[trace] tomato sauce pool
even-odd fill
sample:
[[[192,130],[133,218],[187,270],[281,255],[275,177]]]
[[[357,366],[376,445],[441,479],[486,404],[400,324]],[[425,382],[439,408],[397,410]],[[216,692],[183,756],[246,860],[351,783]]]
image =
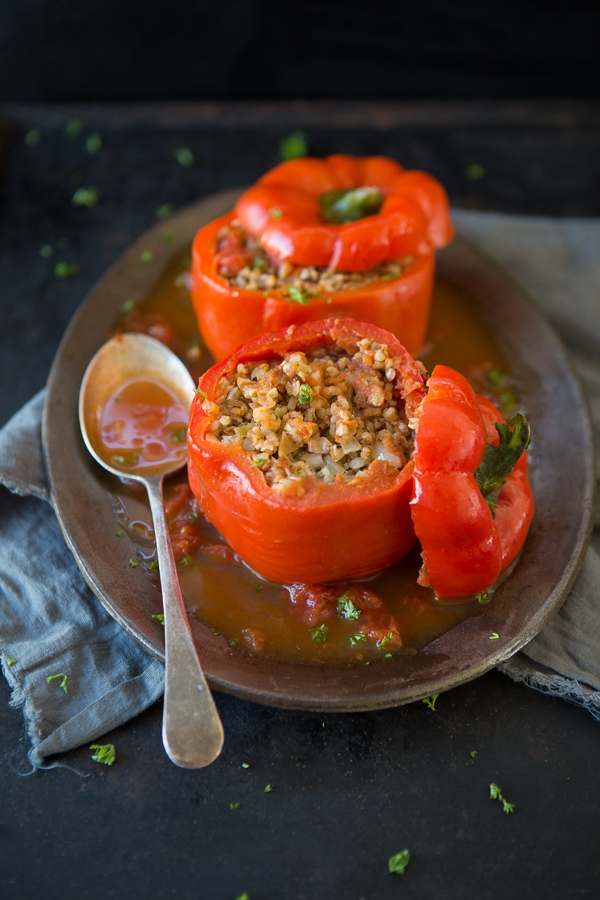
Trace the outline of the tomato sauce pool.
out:
[[[149,475],[173,465],[184,463],[186,456],[187,411],[178,396],[165,386],[151,379],[137,378],[125,383],[111,396],[98,414],[98,442],[102,457],[114,467],[123,471],[143,475]]]
[[[304,665],[368,665],[400,653],[412,654],[463,619],[478,614],[482,607],[475,599],[457,603],[439,603],[430,589],[415,584],[421,560],[418,547],[406,558],[368,581],[356,584],[318,585],[301,590],[266,582],[241,562],[203,515],[182,473],[165,480],[165,503],[187,611],[241,652],[259,653],[268,657]],[[479,320],[471,300],[441,278],[436,279],[429,328],[420,357],[429,372],[440,362],[462,371],[478,392],[488,395],[505,415],[511,415],[516,405],[517,386],[492,336]],[[195,380],[213,362],[200,340],[187,286],[188,256],[175,259],[160,277],[153,292],[135,303],[125,302],[113,332],[146,332],[166,343],[186,364]],[[137,417],[139,384],[123,399],[123,390],[106,411],[106,445],[111,454],[134,459],[118,465],[125,473],[148,463],[158,451],[144,436],[144,415]],[[138,563],[146,569],[149,578],[158,578],[151,519],[144,489],[131,483],[123,485],[112,498],[118,533],[126,532],[135,545]],[[185,423],[169,406],[162,438],[173,454],[182,449],[173,435],[182,436]],[[367,615],[378,639],[366,639],[358,632]],[[159,615],[160,610],[148,609],[148,617]],[[124,408],[131,409],[131,416],[121,415]],[[392,637],[399,632],[402,644]],[[127,420],[124,430],[117,423]]]

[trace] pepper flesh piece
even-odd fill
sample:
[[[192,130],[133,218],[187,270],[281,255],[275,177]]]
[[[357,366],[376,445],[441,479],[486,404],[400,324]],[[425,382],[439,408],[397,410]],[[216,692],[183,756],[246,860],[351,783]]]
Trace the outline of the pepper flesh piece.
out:
[[[280,583],[319,583],[370,577],[408,553],[415,541],[409,503],[412,489],[412,462],[398,472],[379,459],[370,465],[370,477],[351,483],[326,484],[310,476],[301,481],[305,494],[288,496],[269,487],[263,475],[241,447],[206,439],[217,413],[213,407],[219,380],[242,363],[282,358],[287,351],[307,352],[339,342],[356,342],[365,337],[387,345],[390,356],[399,359],[395,383],[400,398],[404,401],[407,418],[414,416],[425,394],[423,378],[416,362],[394,336],[374,326],[348,319],[330,319],[287,329],[248,341],[222,362],[212,367],[200,379],[199,390],[192,404],[188,434],[188,473],[190,485],[208,519],[247,564],[266,579]]]
[[[337,154],[323,159],[307,158],[285,161],[268,172],[239,199],[235,211],[245,228],[257,238],[265,250],[280,260],[288,260],[297,265],[311,265],[349,272],[366,270],[384,262],[408,256],[421,256],[448,243],[454,235],[447,196],[439,181],[424,172],[404,170],[398,163],[386,157],[359,157]],[[349,190],[361,187],[375,187],[382,193],[383,201],[380,211],[353,222],[334,224],[326,222],[321,213],[319,198],[330,191]]]
[[[422,406],[415,443],[413,476],[414,486],[411,504],[414,527],[422,547],[422,554],[427,577],[439,599],[446,600],[473,597],[490,588],[503,570],[514,560],[524,542],[534,510],[533,496],[527,476],[527,456],[525,452],[500,489],[494,514],[480,491],[474,474],[481,462],[488,441],[495,445],[500,441],[494,423],[506,421],[491,402],[477,396],[465,378],[457,372],[445,366],[436,366],[429,380],[427,396]]]
[[[216,251],[218,233],[235,218],[235,213],[229,213],[206,225],[197,232],[192,247],[192,279],[191,296],[202,337],[213,356],[219,360],[230,354],[239,344],[267,331],[276,331],[289,326],[331,317],[348,318],[369,322],[396,335],[409,352],[414,355],[420,350],[428,322],[434,274],[434,254],[430,251],[416,258],[399,277],[392,279],[379,279],[363,287],[336,291],[308,298],[305,305],[290,300],[284,288],[267,291],[234,287],[219,272],[219,261]]]

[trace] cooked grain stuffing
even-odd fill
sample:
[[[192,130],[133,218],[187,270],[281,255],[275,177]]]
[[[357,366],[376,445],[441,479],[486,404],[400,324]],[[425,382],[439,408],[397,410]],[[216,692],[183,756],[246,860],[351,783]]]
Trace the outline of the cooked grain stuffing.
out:
[[[224,226],[219,233],[217,243],[217,264],[219,275],[227,279],[230,284],[247,290],[281,290],[290,301],[306,305],[314,297],[322,300],[327,293],[363,288],[379,279],[393,280],[401,276],[403,272],[413,261],[412,257],[390,262],[385,262],[374,268],[358,272],[341,272],[331,269],[312,266],[298,267],[287,261],[280,262],[272,259],[252,236],[244,230],[238,220],[233,220],[229,226]]]
[[[223,377],[218,386],[213,413],[215,417],[209,438],[227,444],[240,444],[273,488],[303,494],[302,479],[311,475],[328,484],[338,480],[357,483],[368,476],[369,465],[378,459],[394,469],[401,470],[412,453],[413,433],[404,415],[404,404],[394,387],[398,360],[389,357],[386,345],[364,339],[345,349],[336,345],[310,353],[290,352],[284,358],[237,365],[236,372]]]

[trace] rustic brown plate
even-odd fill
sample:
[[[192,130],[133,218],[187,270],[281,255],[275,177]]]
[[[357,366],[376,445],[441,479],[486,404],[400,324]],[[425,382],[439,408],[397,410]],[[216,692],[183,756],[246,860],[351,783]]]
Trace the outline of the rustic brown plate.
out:
[[[538,633],[562,604],[580,567],[591,534],[595,483],[591,425],[580,386],[561,342],[522,291],[491,262],[460,237],[439,254],[439,273],[472,298],[478,316],[497,341],[521,386],[522,407],[529,417],[535,438],[531,453],[536,512],[519,564],[480,615],[465,620],[412,656],[398,656],[367,667],[347,669],[297,666],[250,656],[231,647],[204,625],[192,620],[192,628],[211,686],[249,700],[273,706],[330,711],[360,711],[406,704],[472,680],[511,656]],[[212,196],[188,207],[135,242],[93,289],[71,322],[59,348],[49,377],[43,425],[43,444],[52,497],[61,528],[83,574],[98,599],[127,632],[155,656],[164,658],[161,635],[150,615],[160,604],[159,592],[140,568],[127,568],[132,549],[127,540],[113,541],[115,522],[105,475],[87,452],[79,432],[77,410],[79,388],[87,364],[113,326],[124,298],[141,298],[154,286],[157,271],[189,246],[197,228],[231,208],[239,191]],[[149,249],[155,254],[153,266],[140,266],[140,252]],[[175,231],[176,240],[168,245],[163,238],[166,231]],[[559,440],[567,428],[578,440]],[[494,631],[500,639],[489,641]]]

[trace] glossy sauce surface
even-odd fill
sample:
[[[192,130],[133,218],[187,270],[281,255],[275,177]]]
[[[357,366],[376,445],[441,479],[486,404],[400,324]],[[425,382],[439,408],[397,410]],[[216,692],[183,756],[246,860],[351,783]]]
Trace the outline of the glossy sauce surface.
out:
[[[367,665],[378,659],[384,661],[397,653],[412,654],[466,617],[476,615],[482,608],[476,599],[454,604],[437,602],[432,590],[415,584],[421,560],[418,545],[409,556],[376,577],[357,585],[313,586],[306,592],[264,581],[242,563],[205,518],[190,491],[184,473],[167,480],[165,495],[181,584],[189,613],[203,622],[233,647],[289,662],[312,665]],[[440,362],[463,371],[478,392],[487,394],[506,414],[514,404],[517,385],[513,384],[508,367],[490,335],[479,321],[469,300],[452,285],[437,278],[427,338],[420,357],[429,372]],[[144,331],[162,339],[184,360],[194,377],[213,362],[199,338],[185,280],[189,259],[174,260],[152,294],[121,314],[115,331]],[[143,493],[125,485],[113,499],[116,519],[135,543],[139,560],[152,578],[157,578],[151,520]],[[339,598],[360,597],[362,591],[370,604],[371,593],[382,602],[376,609],[362,608],[348,619]],[[370,638],[356,637],[369,622]],[[391,636],[400,633],[401,645]]]
[[[152,379],[140,378],[128,381],[110,396],[102,408],[97,411],[97,433],[95,442],[103,459],[114,467],[126,473],[150,475],[183,463],[186,457],[187,412],[183,403],[170,388]]]

